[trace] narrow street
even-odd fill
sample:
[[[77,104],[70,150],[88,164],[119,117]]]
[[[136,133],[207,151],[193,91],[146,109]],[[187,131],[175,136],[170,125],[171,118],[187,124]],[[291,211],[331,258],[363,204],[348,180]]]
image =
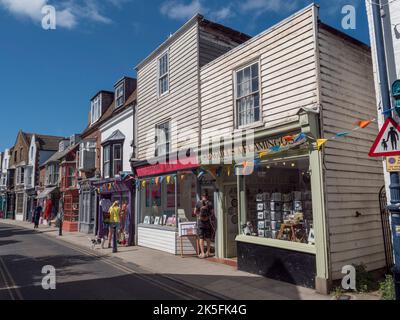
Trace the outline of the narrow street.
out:
[[[0,223],[0,300],[39,300],[88,299],[93,300],[104,299],[127,300],[162,300],[215,299],[215,297],[182,285],[157,275],[147,275],[141,270],[132,264],[121,262],[116,259],[101,257],[86,249],[68,244],[34,231],[12,226],[5,225]],[[43,290],[42,285],[42,280],[44,276],[41,272],[44,266],[53,266],[56,270],[56,290]]]

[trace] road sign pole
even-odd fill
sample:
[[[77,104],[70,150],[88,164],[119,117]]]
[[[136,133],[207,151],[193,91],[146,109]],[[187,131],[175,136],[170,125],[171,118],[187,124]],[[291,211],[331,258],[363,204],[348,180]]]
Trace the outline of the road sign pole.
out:
[[[374,26],[376,47],[377,49],[377,55],[380,83],[383,111],[386,119],[392,117],[391,104],[390,89],[388,81],[388,76],[386,58],[385,45],[382,25],[381,8],[381,0],[377,0],[371,2]],[[390,194],[391,204],[387,207],[391,214],[391,220],[393,236],[393,246],[395,257],[394,277],[396,289],[396,299],[400,301],[400,235],[396,231],[400,226],[400,185],[399,174],[396,172],[390,172]]]

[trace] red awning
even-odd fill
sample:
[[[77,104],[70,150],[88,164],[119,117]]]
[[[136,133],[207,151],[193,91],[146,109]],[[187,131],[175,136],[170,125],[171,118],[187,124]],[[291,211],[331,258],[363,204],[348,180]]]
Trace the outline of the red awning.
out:
[[[172,163],[161,163],[153,165],[150,165],[136,169],[137,175],[139,177],[154,176],[173,172],[187,170],[197,168],[199,167],[199,163],[197,157],[190,158],[185,158],[184,163],[177,160]]]

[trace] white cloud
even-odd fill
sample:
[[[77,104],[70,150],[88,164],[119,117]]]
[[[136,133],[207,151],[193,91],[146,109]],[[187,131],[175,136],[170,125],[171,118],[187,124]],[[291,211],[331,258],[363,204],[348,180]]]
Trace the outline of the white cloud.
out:
[[[172,19],[181,20],[187,20],[191,18],[198,13],[205,15],[209,15],[211,19],[216,20],[224,20],[231,17],[235,15],[232,4],[219,8],[215,9],[204,5],[204,0],[193,0],[189,1],[179,0],[166,0],[161,6],[160,10],[162,14]]]
[[[188,3],[182,1],[174,0],[168,0],[162,4],[161,9],[161,13],[167,16],[172,19],[185,20],[189,19],[195,15],[195,14],[200,13],[205,11],[200,0],[193,0]]]
[[[26,18],[31,20],[39,25],[43,17],[41,11],[44,5],[53,5],[56,9],[57,26],[71,29],[75,27],[82,21],[89,21],[106,24],[112,23],[112,20],[101,13],[101,4],[100,0],[71,0],[67,1],[31,0],[0,0],[0,7],[1,7],[13,15],[19,18]],[[132,0],[107,0],[108,3],[121,8],[123,4]]]
[[[230,6],[223,7],[217,10],[209,12],[211,19],[216,20],[225,20],[235,15],[235,13],[232,8],[232,5],[228,5]]]
[[[242,10],[247,11],[254,11],[260,14],[266,12],[287,12],[299,8],[299,0],[289,0],[291,1],[285,0],[286,1],[278,0],[245,0],[240,6]]]
[[[65,10],[59,11],[57,13],[56,18],[57,24],[58,26],[70,29],[74,28],[77,24],[78,23],[77,20],[76,16],[68,9],[63,9]]]
[[[35,21],[39,21],[42,16],[41,11],[42,7],[47,4],[47,0],[0,0],[0,5],[12,14],[19,17],[27,17]]]

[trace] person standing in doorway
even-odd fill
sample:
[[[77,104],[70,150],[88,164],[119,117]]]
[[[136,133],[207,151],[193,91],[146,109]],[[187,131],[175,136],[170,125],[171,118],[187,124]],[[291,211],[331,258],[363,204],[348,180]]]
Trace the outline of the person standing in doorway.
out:
[[[37,229],[39,227],[39,223],[43,210],[43,208],[38,204],[34,211],[33,218],[34,225],[34,229]]]
[[[113,241],[113,253],[117,253],[117,232],[119,227],[121,210],[118,201],[115,201],[113,205],[111,207],[109,211],[110,215],[110,225],[109,236],[108,241],[109,239],[109,243],[108,247],[111,248],[111,238]]]
[[[201,200],[197,202],[196,207],[194,210],[196,215],[198,218],[198,233],[200,245],[200,250],[201,252],[199,257],[202,259],[207,258],[211,256],[211,237],[212,233],[211,218],[213,214],[213,207],[211,203],[208,199],[208,194],[204,193]],[[205,242],[207,242],[207,249],[206,253],[204,252]]]

